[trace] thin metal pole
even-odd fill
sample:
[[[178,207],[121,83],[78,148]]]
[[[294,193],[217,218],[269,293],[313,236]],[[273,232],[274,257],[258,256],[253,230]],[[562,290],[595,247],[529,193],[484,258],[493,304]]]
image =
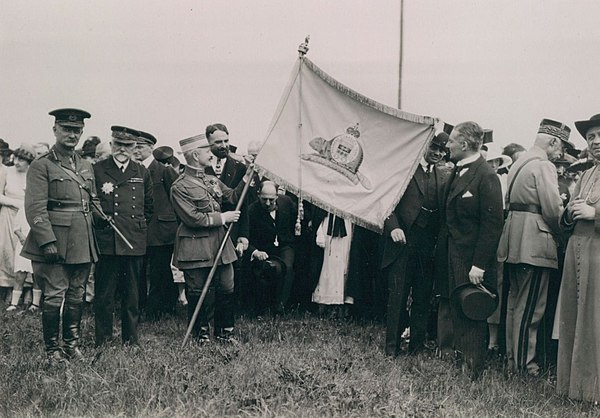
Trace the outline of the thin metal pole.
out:
[[[203,303],[215,273],[218,266],[218,262],[223,252],[232,230],[231,223],[227,231],[216,255],[214,263],[204,284],[200,298],[197,303],[192,317],[189,324],[181,348],[185,347],[187,341],[190,335],[199,314],[200,309]],[[239,211],[247,194],[250,184],[252,181],[254,173],[254,168],[252,165],[251,173],[246,183],[238,200],[235,210]]]
[[[400,29],[399,33],[400,37],[399,42],[399,70],[398,93],[398,109],[402,109],[402,84],[403,62],[403,42],[404,38],[403,36],[404,30],[403,32],[404,24],[404,0],[400,0]]]

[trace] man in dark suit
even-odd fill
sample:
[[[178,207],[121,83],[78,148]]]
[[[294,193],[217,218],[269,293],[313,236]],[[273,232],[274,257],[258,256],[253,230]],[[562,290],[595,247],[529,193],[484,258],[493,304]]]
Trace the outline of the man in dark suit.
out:
[[[100,259],[96,268],[95,331],[97,347],[112,338],[115,291],[118,285],[121,293],[121,307],[122,339],[123,343],[137,345],[139,340],[137,330],[139,319],[138,285],[142,270],[147,240],[147,226],[153,214],[153,187],[149,172],[144,166],[131,160],[139,132],[129,128],[118,126],[112,126],[112,156],[95,164],[94,169],[97,190],[103,211],[114,220],[115,224],[132,245],[131,250],[107,223],[95,225],[96,235],[100,251]]]
[[[248,209],[250,238],[249,251],[250,257],[253,263],[262,263],[271,256],[279,257],[286,266],[285,275],[276,287],[276,295],[262,295],[265,296],[274,296],[276,312],[283,312],[289,300],[294,280],[295,236],[295,225],[297,209],[291,198],[285,195],[278,195],[277,188],[273,182],[266,181],[261,184],[257,202],[252,203]]]
[[[207,126],[205,130],[205,134],[210,146],[210,150],[213,156],[211,163],[205,170],[206,174],[213,175],[230,188],[234,188],[238,186],[246,171],[246,165],[241,161],[233,157],[230,151],[229,136],[228,128],[224,124],[216,123]],[[239,221],[231,225],[232,230],[230,236],[233,244],[240,259],[233,262],[235,286],[236,290],[236,302],[238,307],[242,307],[242,296],[240,292],[243,288],[243,283],[248,275],[244,271],[244,267],[241,258],[244,252],[248,249],[249,225],[248,213],[249,199],[254,192],[255,186],[248,191],[249,193],[241,206],[240,217]],[[236,207],[225,201],[223,204],[223,211],[232,211]]]
[[[28,171],[24,205],[26,218],[31,227],[21,254],[32,261],[33,272],[44,294],[42,313],[43,336],[49,363],[55,365],[67,359],[79,359],[83,357],[79,349],[80,325],[85,286],[93,262],[97,261],[97,248],[93,234],[90,201],[95,192],[94,174],[91,164],[77,155],[74,151],[83,131],[85,118],[90,118],[90,113],[77,109],[59,109],[49,113],[56,118],[53,130],[57,141],[48,153],[33,161]],[[60,329],[61,315],[62,321],[63,348],[60,347]]]
[[[383,248],[381,268],[387,278],[389,291],[387,313],[386,346],[386,354],[393,356],[400,354],[401,336],[410,321],[410,335],[409,352],[416,352],[424,348],[433,282],[434,251],[438,236],[440,223],[439,210],[444,204],[444,190],[450,174],[448,169],[437,166],[446,153],[447,133],[441,132],[433,138],[419,164],[402,198],[384,224]],[[412,288],[412,301],[409,321],[407,308],[407,300]]]
[[[459,303],[450,303],[450,297],[454,289],[466,283],[477,285],[484,283],[490,287],[495,288],[496,277],[495,268],[495,256],[503,224],[503,211],[501,187],[496,173],[486,162],[479,152],[483,139],[483,132],[480,126],[473,122],[464,122],[456,126],[450,135],[447,146],[452,160],[456,162],[456,168],[448,184],[445,209],[438,247],[438,264],[442,267],[436,275],[436,287],[440,295],[438,339],[440,348],[443,352],[453,347],[460,353],[472,378],[478,378],[482,372],[486,353],[487,324],[485,320],[477,321],[467,318],[464,314]]]
[[[137,140],[133,156],[135,160],[148,169],[152,180],[153,188],[154,213],[148,226],[147,246],[139,289],[140,309],[145,308],[147,318],[151,320],[158,320],[162,315],[174,313],[177,297],[177,288],[174,282],[171,267],[171,263],[177,226],[177,219],[170,201],[170,189],[178,174],[174,169],[158,162],[153,156],[153,147],[157,141],[154,136],[139,130],[140,135]]]

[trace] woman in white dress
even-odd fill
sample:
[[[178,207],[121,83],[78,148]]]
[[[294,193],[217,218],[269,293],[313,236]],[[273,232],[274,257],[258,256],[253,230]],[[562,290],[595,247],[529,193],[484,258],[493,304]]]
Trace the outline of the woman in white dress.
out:
[[[19,199],[19,203],[14,206],[19,209],[16,211],[11,211],[10,228],[11,226],[10,236],[14,246],[13,248],[12,271],[14,279],[11,302],[6,311],[15,311],[21,297],[23,290],[25,284],[33,285],[33,273],[31,261],[20,256],[21,249],[29,230],[29,226],[26,220],[23,208],[23,204],[26,184],[26,175],[30,164],[35,158],[35,150],[33,146],[23,145],[14,151],[14,166],[7,169],[7,185],[5,189],[11,199]],[[30,307],[30,311],[36,311],[39,307],[41,295],[41,291],[34,286],[32,305]]]

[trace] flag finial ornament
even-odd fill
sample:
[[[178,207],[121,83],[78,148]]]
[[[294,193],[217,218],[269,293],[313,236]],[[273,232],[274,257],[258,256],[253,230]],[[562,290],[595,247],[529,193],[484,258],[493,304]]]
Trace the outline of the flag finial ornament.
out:
[[[308,49],[308,44],[310,39],[310,35],[307,35],[305,38],[304,42],[300,44],[298,48],[299,56],[302,57],[308,52],[309,48]]]

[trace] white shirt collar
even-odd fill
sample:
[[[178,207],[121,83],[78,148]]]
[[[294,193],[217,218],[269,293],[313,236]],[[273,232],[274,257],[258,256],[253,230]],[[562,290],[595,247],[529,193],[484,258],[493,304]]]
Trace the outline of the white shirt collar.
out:
[[[116,160],[113,155],[113,160],[117,166],[121,171],[125,171],[126,170],[128,166],[130,161],[132,160],[128,159],[126,163],[121,163]],[[121,168],[124,167],[123,169]]]
[[[469,164],[476,161],[480,156],[480,154],[478,153],[476,153],[471,156],[465,158],[457,162],[456,166],[461,166]]]
[[[428,167],[429,169],[430,164],[426,161],[424,157],[422,157],[420,161],[420,165],[421,165],[424,171],[427,171]]]
[[[142,161],[141,162],[142,165],[144,165],[144,167],[149,168],[150,165],[154,160],[153,156],[149,156],[149,157]]]

